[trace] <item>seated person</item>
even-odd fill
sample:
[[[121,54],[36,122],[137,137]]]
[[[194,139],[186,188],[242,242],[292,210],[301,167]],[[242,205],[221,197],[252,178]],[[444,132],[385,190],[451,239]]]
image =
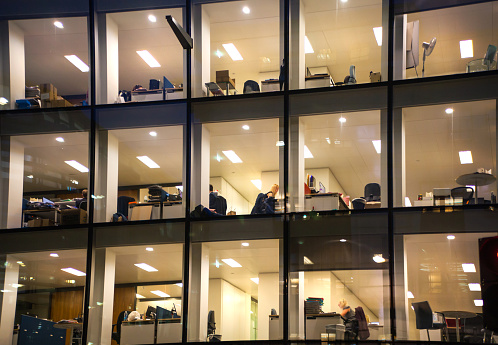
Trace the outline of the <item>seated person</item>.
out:
[[[275,214],[275,196],[278,192],[279,188],[278,184],[274,184],[268,193],[260,193],[257,198],[254,206],[250,214]]]
[[[353,340],[356,336],[357,322],[355,315],[355,313],[351,308],[351,307],[347,305],[347,301],[345,299],[341,299],[340,301],[339,299],[338,307],[342,309],[341,310],[340,314],[342,319],[345,326],[346,336],[350,338],[347,338]]]
[[[209,209],[213,211],[215,210],[216,206],[216,198],[217,196],[211,183],[209,186]]]
[[[82,192],[82,199],[80,199],[76,200],[75,204],[76,208],[80,208],[80,204],[83,202],[87,202],[87,196],[88,190],[86,189],[85,188]]]

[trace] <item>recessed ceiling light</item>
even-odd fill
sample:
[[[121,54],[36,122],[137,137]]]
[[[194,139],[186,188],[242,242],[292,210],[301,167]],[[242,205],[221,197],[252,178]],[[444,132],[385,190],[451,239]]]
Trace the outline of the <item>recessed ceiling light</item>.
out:
[[[472,164],[473,162],[471,151],[459,151],[459,155],[461,163],[462,164]]]
[[[50,257],[58,258],[60,256],[56,253],[52,253],[51,252]]]
[[[250,126],[248,125],[244,125],[243,124],[242,129],[247,130],[251,129],[250,128]]]
[[[69,61],[82,72],[88,72],[89,70],[89,69],[88,65],[81,60],[78,56],[74,55],[65,55],[64,57]]]
[[[223,54],[219,49],[215,52],[215,55],[219,58],[220,58],[224,55]]]
[[[77,170],[83,173],[88,172],[89,170],[89,169],[80,163],[75,160],[71,160],[69,161],[64,161],[64,162],[72,167]]]
[[[61,29],[64,28],[63,23],[59,21],[55,21],[54,23],[54,27],[55,25],[56,27]]]
[[[328,144],[331,144],[331,142],[330,138],[329,139],[328,137],[324,139],[326,140]]]
[[[147,166],[152,169],[160,168],[160,166],[155,162],[147,156],[137,156],[136,158],[138,159]]]
[[[343,243],[348,241],[345,239],[340,239],[340,242],[344,242]]]
[[[345,123],[347,121],[346,118],[345,118],[341,116],[339,119],[340,124],[341,123]]]
[[[304,158],[314,158],[314,157],[307,146],[305,144],[304,146]]]
[[[483,305],[483,300],[481,299],[476,299],[478,300],[474,300],[474,302],[475,306],[480,307],[484,306]]]
[[[68,273],[78,276],[86,276],[86,273],[83,272],[73,268],[68,267],[70,268],[62,268],[61,270]]]
[[[259,284],[259,278],[250,278],[250,280],[257,284]]]
[[[142,50],[140,51],[136,51],[139,56],[152,68],[156,68],[161,67],[161,66],[155,58],[146,50]]]
[[[152,14],[148,16],[148,20],[151,22],[155,23],[157,20],[157,18],[153,15]]]
[[[312,53],[314,53],[314,51],[308,38],[307,37],[306,35],[304,39],[305,40],[304,42],[305,50],[305,54]]]
[[[306,256],[303,256],[303,263],[306,265],[311,265],[315,264]]]
[[[453,235],[449,235],[448,234],[447,239],[451,240],[455,239],[455,236]]]
[[[249,7],[245,6],[244,6],[242,10],[244,12],[242,13],[249,14],[250,14],[251,11]]]
[[[66,283],[70,284],[74,284],[77,282],[74,280],[65,280]]]
[[[476,271],[475,265],[472,263],[463,263],[462,266],[464,272],[469,273],[475,273]]]
[[[216,258],[215,263],[215,267],[218,268],[220,267],[220,264],[218,260]]]
[[[160,297],[167,298],[165,297],[170,297],[170,295],[162,291],[158,290],[155,290],[150,292]]]
[[[386,262],[386,259],[382,257],[384,256],[381,254],[374,254],[373,259],[374,262],[378,263],[382,263]]]
[[[136,298],[139,299],[145,298],[146,297],[137,293],[136,294]]]
[[[277,147],[284,146],[285,145],[284,141],[277,141],[276,144]]]
[[[150,134],[148,135],[155,137],[157,136],[157,132],[153,131],[152,131],[148,133]]]
[[[261,190],[262,188],[262,181],[259,179],[255,179],[257,180],[251,180],[251,181],[258,190]]]
[[[460,41],[460,44],[461,58],[471,58],[474,56],[473,53],[473,44],[472,40],[462,40],[464,41]]]
[[[373,29],[376,41],[377,41],[378,46],[382,46],[382,27],[374,27]]]
[[[222,44],[222,45],[232,59],[234,61],[238,61],[243,60],[243,58],[233,43],[229,43],[227,44]]]
[[[248,244],[250,243],[244,242],[240,244],[243,245],[241,246],[247,247],[251,244]]]
[[[222,261],[231,267],[235,268],[242,267],[238,262],[230,258],[228,259],[222,259]]]
[[[228,150],[226,151],[222,151],[225,156],[233,163],[241,163],[243,162],[233,150]]]
[[[481,287],[479,283],[469,283],[468,286],[471,292],[472,291],[481,291]]]
[[[5,105],[9,102],[8,101],[5,97],[0,97],[0,105]]]
[[[407,291],[407,297],[411,299],[415,297],[414,296],[412,292],[411,291]]]
[[[30,179],[33,179],[35,177],[32,175],[27,175],[26,177]]]
[[[151,247],[147,247],[146,250],[147,251],[151,252],[155,250]]]
[[[176,283],[175,285],[180,286],[178,287],[183,287],[183,283]]]
[[[134,264],[135,266],[148,272],[154,272],[158,271],[157,269],[145,263],[140,263],[138,264]]]
[[[372,143],[377,153],[380,154],[381,152],[381,140],[372,140]]]
[[[349,1],[347,0],[341,0],[342,3],[347,3]]]
[[[59,142],[63,143],[65,141],[63,137],[58,137],[55,139],[58,143]]]
[[[70,182],[77,185],[78,184],[80,183],[76,180],[72,179],[71,178]]]
[[[448,114],[453,114],[454,111],[453,108],[447,108],[446,110],[445,108],[445,113]]]

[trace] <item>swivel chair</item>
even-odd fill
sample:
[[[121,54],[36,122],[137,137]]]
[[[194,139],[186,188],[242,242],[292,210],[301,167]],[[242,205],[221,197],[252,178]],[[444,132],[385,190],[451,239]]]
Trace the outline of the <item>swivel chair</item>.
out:
[[[416,320],[416,329],[426,329],[427,333],[428,340],[430,340],[429,330],[439,329],[443,331],[443,337],[446,341],[450,341],[449,340],[448,330],[446,324],[446,320],[443,313],[437,312],[433,312],[427,300],[422,302],[418,302],[412,303],[415,312]],[[437,318],[437,322],[433,321]],[[432,315],[435,314],[435,317]]]
[[[365,186],[364,191],[364,195],[365,199],[367,202],[374,201],[380,201],[381,199],[381,188],[379,184],[377,183],[369,183]]]
[[[451,190],[451,196],[453,199],[458,198],[462,198],[463,200],[463,205],[465,205],[469,204],[472,199],[473,201],[473,196],[474,192],[473,188],[469,187],[456,187]]]
[[[120,344],[121,328],[123,320],[124,322],[124,317],[125,311],[123,311],[118,315],[117,322],[117,323],[112,325],[113,328],[112,331],[111,339],[116,341],[118,345]],[[114,328],[116,325],[116,332],[114,332]]]
[[[134,202],[136,201],[135,198],[134,198],[127,196],[119,196],[117,199],[117,212],[122,214],[126,216],[128,219],[128,205],[130,202]]]
[[[353,209],[365,209],[366,202],[365,199],[361,198],[356,198],[352,200]]]
[[[249,93],[260,92],[260,88],[258,83],[256,81],[252,80],[247,80],[244,84],[243,93],[245,94]]]

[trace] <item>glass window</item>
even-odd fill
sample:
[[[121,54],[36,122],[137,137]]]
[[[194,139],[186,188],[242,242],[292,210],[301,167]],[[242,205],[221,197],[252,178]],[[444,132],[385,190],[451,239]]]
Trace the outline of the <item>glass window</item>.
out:
[[[7,32],[3,36],[7,41],[3,43],[7,50],[10,57],[9,74],[9,82],[5,85],[5,94],[0,96],[7,100],[0,103],[9,103],[3,107],[14,109],[51,108],[80,106],[88,104],[89,85],[89,56],[87,26],[87,17],[55,17],[51,18],[20,20],[11,20],[3,27]]]
[[[99,103],[113,103],[158,101],[184,98],[186,94],[183,87],[184,70],[183,65],[184,56],[183,49],[167,21],[165,17],[170,14],[182,27],[183,19],[183,8],[177,8],[109,13],[102,13],[98,15],[105,24],[105,38],[106,46],[102,54],[106,54],[107,59],[100,62],[107,67],[106,76],[102,75],[101,80],[103,86]]]

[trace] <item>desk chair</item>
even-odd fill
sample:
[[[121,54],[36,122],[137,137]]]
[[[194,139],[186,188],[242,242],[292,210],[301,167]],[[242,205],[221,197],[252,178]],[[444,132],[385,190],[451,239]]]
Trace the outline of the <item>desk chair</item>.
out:
[[[112,325],[112,334],[111,338],[116,341],[118,345],[120,344],[121,328],[122,322],[124,321],[124,317],[125,311],[121,311],[119,315],[118,314],[117,323]],[[114,328],[116,327],[116,332],[114,332]]]
[[[365,199],[361,198],[356,198],[352,200],[353,209],[365,209],[366,203]]]
[[[249,93],[260,92],[260,88],[258,83],[256,81],[252,80],[247,80],[244,84],[243,93],[245,94]]]
[[[478,315],[476,317],[463,319],[463,341],[469,343],[483,343],[484,336],[483,321],[482,316]]]
[[[119,196],[117,199],[117,212],[122,214],[126,216],[128,219],[128,205],[130,202],[134,202],[136,201],[135,198],[134,198],[127,196]]]
[[[81,209],[85,211],[87,211],[87,206],[88,202],[86,201],[82,201],[79,205],[79,209]]]
[[[430,340],[429,330],[439,329],[444,331],[443,336],[444,340],[449,342],[448,330],[446,325],[446,321],[443,313],[437,312],[433,312],[427,300],[422,302],[416,302],[412,303],[415,312],[416,320],[416,329],[426,329],[429,342]],[[433,314],[436,314],[438,322],[434,322]]]
[[[381,188],[379,184],[377,183],[369,183],[365,186],[364,191],[364,198],[365,198],[367,202],[374,201],[380,201],[381,199]]]
[[[205,83],[205,87],[206,85],[208,95],[206,96],[209,96],[209,92],[210,92],[214,95],[212,96],[223,96],[225,95],[223,91],[219,86],[218,84],[213,82],[208,82],[210,83]]]
[[[469,187],[456,187],[451,190],[451,196],[453,199],[458,198],[462,198],[463,200],[463,204],[466,205],[470,203],[470,200],[473,200],[473,196],[474,192],[473,188]]]

